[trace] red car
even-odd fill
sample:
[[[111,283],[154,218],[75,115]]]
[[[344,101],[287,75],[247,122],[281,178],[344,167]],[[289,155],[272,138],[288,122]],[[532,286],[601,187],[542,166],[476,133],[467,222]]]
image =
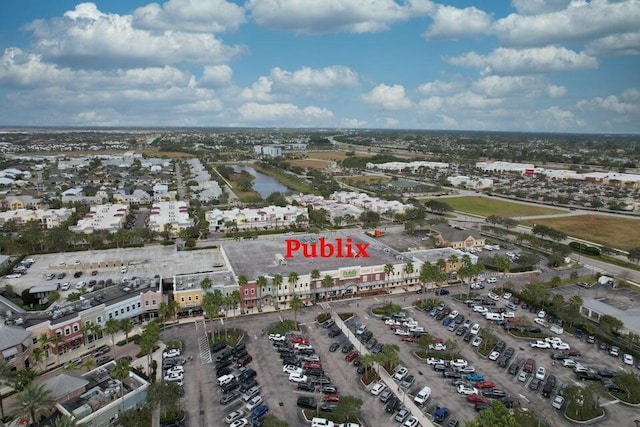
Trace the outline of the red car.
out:
[[[402,328],[402,325],[390,325],[390,327],[389,325],[390,329],[395,331],[397,329]]]
[[[570,351],[565,351],[564,354],[566,354],[568,356],[576,357],[580,357],[580,352],[576,350],[568,350]]]
[[[339,402],[339,395],[337,394],[327,394],[322,397],[322,401],[325,402],[332,402],[336,403]]]
[[[317,362],[308,362],[303,365],[303,369],[317,369],[322,370],[322,364]]]
[[[345,358],[346,361],[350,362],[352,361],[359,356],[359,352],[354,350],[346,355]]]
[[[295,344],[309,344],[309,340],[307,337],[301,336],[293,336],[292,338],[292,342]]]
[[[521,317],[515,317],[511,318],[507,318],[507,322],[511,323],[515,323],[520,321],[521,319]]]
[[[446,316],[447,316],[451,313],[451,309],[450,308],[446,308],[443,310],[443,314]]]
[[[432,337],[433,342],[436,343],[444,344],[444,339],[436,337]]]
[[[467,401],[471,403],[488,403],[488,399],[485,397],[481,396],[478,394],[469,394],[471,395],[467,395]]]
[[[484,389],[495,388],[496,386],[496,384],[490,381],[482,380],[484,381],[479,381],[475,383],[475,387],[480,389]]]
[[[416,342],[416,337],[410,336],[412,337],[403,337],[402,340],[404,342],[409,342],[413,343]]]
[[[92,277],[93,276],[96,276],[98,273],[99,272],[95,270],[91,272]]]

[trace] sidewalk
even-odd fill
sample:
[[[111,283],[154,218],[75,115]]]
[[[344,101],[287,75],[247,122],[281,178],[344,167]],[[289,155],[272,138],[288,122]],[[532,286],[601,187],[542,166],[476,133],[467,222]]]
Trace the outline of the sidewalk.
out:
[[[416,417],[422,427],[435,427],[434,425],[414,402],[412,398],[403,390],[399,386],[387,372],[384,368],[380,366],[376,363],[374,367],[379,374],[381,381],[385,383],[387,387],[400,397],[402,400],[404,405],[410,410],[412,415]],[[353,334],[339,317],[332,312],[332,316],[336,323],[354,346],[359,349],[360,353],[367,355],[370,353]]]

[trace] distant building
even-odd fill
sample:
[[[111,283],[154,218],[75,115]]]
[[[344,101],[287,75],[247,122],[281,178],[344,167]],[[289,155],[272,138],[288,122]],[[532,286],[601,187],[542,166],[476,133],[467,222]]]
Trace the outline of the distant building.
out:
[[[126,221],[126,217],[128,213],[128,205],[122,204],[107,204],[103,205],[92,206],[89,212],[79,221],[77,225],[68,227],[71,231],[89,234],[97,230],[103,230],[114,233],[121,229],[123,225]]]
[[[506,172],[513,172],[524,173],[528,170],[534,171],[536,165],[532,164],[518,163],[499,161],[482,161],[480,162],[476,162],[476,167],[485,171]]]
[[[392,170],[390,171],[401,171],[405,169],[410,169],[413,173],[422,168],[433,169],[445,169],[449,167],[449,163],[438,162],[416,161],[411,162],[390,162],[378,164],[374,163],[367,163],[366,165],[367,169]]]
[[[0,212],[0,226],[2,226],[8,221],[12,221],[16,224],[25,224],[30,221],[34,221],[38,222],[41,228],[51,229],[58,226],[63,222],[69,218],[75,209],[61,208],[62,209],[36,210],[21,209],[3,212]]]
[[[236,208],[229,210],[223,210],[215,209],[206,213],[206,218],[209,223],[209,227],[212,232],[222,232],[230,230],[257,230],[287,227],[302,219],[302,224],[308,223],[308,214],[306,209],[298,206],[287,205],[286,207],[270,206],[256,209],[244,208]]]
[[[167,226],[170,226],[172,233],[176,234],[186,228],[193,226],[193,220],[190,219],[188,211],[188,204],[183,201],[166,201],[164,202],[157,202],[152,205],[149,216],[149,227],[152,231],[161,232],[165,230]]]
[[[281,157],[283,152],[284,146],[282,145],[259,145],[254,147],[254,153],[260,156],[271,157]]]
[[[447,181],[453,186],[459,187],[462,186],[469,189],[482,189],[491,188],[493,185],[493,180],[489,178],[482,178],[463,176],[462,175],[449,177],[448,176]]]

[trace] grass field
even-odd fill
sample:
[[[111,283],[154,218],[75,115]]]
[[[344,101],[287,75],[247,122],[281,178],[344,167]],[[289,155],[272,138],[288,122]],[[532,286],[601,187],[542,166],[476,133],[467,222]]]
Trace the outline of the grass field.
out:
[[[593,215],[580,215],[567,217],[539,219],[527,221],[523,221],[523,224],[531,226],[534,224],[544,225],[563,232],[570,236],[594,242],[610,247],[628,250],[638,246],[640,241],[640,220],[635,219]]]
[[[534,206],[520,203],[483,197],[469,196],[471,197],[465,197],[443,198],[438,200],[451,206],[454,210],[486,217],[492,215],[514,218],[525,216],[529,216],[555,214],[567,212],[566,210]]]
[[[379,176],[364,175],[362,176],[351,176],[347,178],[344,178],[344,181],[350,183],[362,183],[366,184],[377,183],[387,183],[391,181],[391,178]]]
[[[328,160],[312,159],[301,159],[297,160],[291,160],[286,162],[294,166],[311,169],[325,169],[331,165],[332,161]]]
[[[327,160],[336,161],[340,161],[347,157],[344,151],[311,151],[305,154],[307,158],[314,159]],[[369,156],[365,156],[360,154],[355,157],[371,157]]]

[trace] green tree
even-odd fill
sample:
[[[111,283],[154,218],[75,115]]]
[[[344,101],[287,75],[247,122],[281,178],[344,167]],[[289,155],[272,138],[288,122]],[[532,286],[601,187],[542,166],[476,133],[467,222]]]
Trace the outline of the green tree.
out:
[[[610,315],[601,315],[599,319],[599,323],[603,326],[609,328],[610,331],[615,334],[624,326],[624,323],[619,319]]]
[[[376,361],[376,359],[375,354],[370,353],[368,354],[364,354],[360,356],[360,360],[366,371],[368,372],[370,368],[371,368],[375,365]]]
[[[369,228],[378,227],[380,224],[380,216],[377,212],[366,210],[361,213],[360,218],[363,228]]]
[[[125,334],[125,338],[128,343],[128,338],[129,334],[133,329],[134,325],[130,318],[124,318],[126,319],[121,319],[119,322],[120,328]]]
[[[292,292],[295,293],[293,290],[297,284],[299,279],[299,277],[297,273],[295,272],[290,272],[287,280],[289,285]]]
[[[15,403],[14,403],[12,415],[15,418],[27,418],[33,426],[38,427],[41,419],[51,414],[54,410],[55,401],[51,396],[50,392],[44,385],[31,383],[25,386],[25,388],[14,396]]]
[[[209,277],[205,277],[200,283],[201,289],[204,291],[208,291],[212,286],[212,281]]]
[[[8,386],[13,385],[16,379],[17,373],[13,368],[5,359],[0,362],[0,387]],[[0,411],[1,417],[0,419],[4,419],[5,415],[4,413],[3,400],[4,396],[0,392]]]
[[[158,309],[158,313],[160,321],[163,325],[165,323],[166,319],[171,313],[170,307],[169,307],[168,303],[167,303],[163,301],[159,304]]]
[[[327,274],[323,279],[322,282],[322,286],[325,291],[325,295],[324,297],[325,301],[327,299],[329,290],[335,286],[335,284],[334,280],[332,276]]]
[[[31,356],[37,367],[40,367],[41,363],[43,362],[45,357],[45,353],[43,349],[39,347],[35,347],[32,351]]]
[[[628,252],[627,258],[632,262],[636,263],[640,262],[640,247],[631,248]]]
[[[13,388],[17,391],[22,391],[27,385],[31,383],[37,378],[39,374],[35,369],[31,368],[25,368],[18,371],[14,381]]]
[[[160,380],[151,383],[148,389],[147,401],[152,409],[160,408],[163,415],[166,415],[167,411],[172,411],[179,408],[179,394],[178,385],[173,382],[165,382],[164,380]]]
[[[295,295],[291,298],[291,299],[289,304],[294,313],[294,322],[296,325],[296,330],[297,328],[297,313],[304,305],[302,300],[299,296]]]
[[[82,363],[81,366],[82,369],[86,369],[87,372],[92,371],[90,370],[94,368],[97,366],[96,359],[92,357],[87,357],[85,358],[84,358]]]
[[[120,331],[120,323],[115,319],[111,318],[106,321],[105,326],[105,331],[109,334],[111,335],[112,341],[112,346],[115,346],[114,335]]]
[[[517,427],[518,425],[516,419],[502,403],[498,401],[493,401],[490,408],[481,411],[474,420],[468,421],[466,423],[466,427]]]
[[[272,280],[272,282],[276,296],[276,309],[279,310],[280,308],[279,294],[280,288],[283,283],[283,276],[279,274],[275,274]]]
[[[393,264],[387,262],[384,266],[384,273],[386,277],[386,282],[385,280],[384,287],[388,287],[391,275],[393,274],[395,269]]]
[[[265,289],[268,285],[268,281],[266,277],[262,275],[261,275],[257,277],[256,282],[260,297],[260,306],[262,306],[262,300],[266,291],[266,289]]]
[[[219,289],[216,289],[212,292],[206,293],[203,297],[202,302],[202,306],[206,316],[210,318],[217,316],[219,312],[220,307],[223,305],[224,299],[223,295]]]
[[[130,361],[124,358],[120,358],[116,360],[116,363],[111,372],[112,377],[122,382],[129,377],[131,368]],[[121,403],[123,403],[124,397],[124,392],[125,386],[120,386],[121,394]]]
[[[405,273],[405,281],[408,277],[409,279],[411,276],[414,272],[414,265],[412,262],[408,262],[404,265],[403,270],[404,275]]]
[[[387,372],[391,373],[400,362],[399,348],[398,345],[392,344],[384,344],[381,352],[376,355],[378,358],[378,362],[384,367]]]
[[[318,282],[321,276],[319,269],[312,269],[310,273],[310,277],[313,284],[312,289],[315,290],[318,288]],[[315,291],[316,298],[317,300],[317,296],[319,294]]]
[[[61,416],[54,421],[53,427],[78,427],[78,425],[76,419],[71,417]]]

